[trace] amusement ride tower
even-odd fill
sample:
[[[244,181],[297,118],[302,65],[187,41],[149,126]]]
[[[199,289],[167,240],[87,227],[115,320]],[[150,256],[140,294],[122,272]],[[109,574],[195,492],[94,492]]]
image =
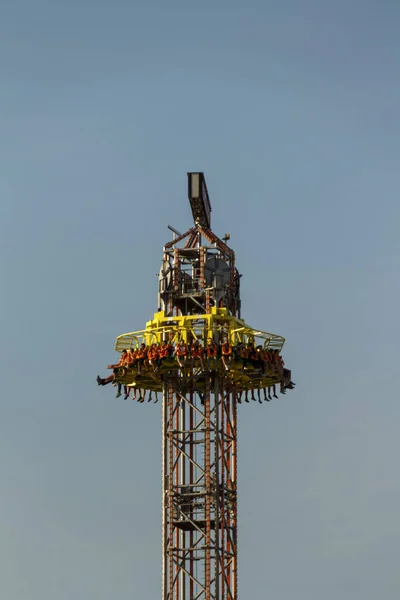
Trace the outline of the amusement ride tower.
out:
[[[278,356],[285,341],[283,337],[253,329],[241,319],[240,276],[235,264],[235,254],[227,244],[229,234],[220,240],[212,231],[210,220],[211,206],[203,173],[188,173],[188,193],[195,224],[182,235],[172,228],[174,239],[165,244],[159,277],[158,310],[143,330],[120,335],[116,342],[116,351],[132,350],[143,358],[114,370],[116,382],[139,391],[139,402],[147,392],[149,400],[162,392],[162,600],[238,600],[237,431],[238,405],[250,392],[252,400],[267,401],[266,390],[278,384],[282,392],[294,386],[287,375],[283,384],[283,370],[253,358],[247,359],[243,349],[249,348],[261,356]],[[145,360],[139,351],[145,348],[166,348],[163,359],[152,361],[148,353]],[[221,357],[221,349],[224,343],[231,353]]]

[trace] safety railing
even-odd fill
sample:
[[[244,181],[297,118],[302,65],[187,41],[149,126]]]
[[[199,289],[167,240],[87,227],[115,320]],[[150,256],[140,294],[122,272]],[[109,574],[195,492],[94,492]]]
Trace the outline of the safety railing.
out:
[[[268,348],[282,350],[286,338],[275,334],[254,329],[245,323],[227,314],[226,309],[215,309],[211,314],[194,315],[171,317],[167,317],[162,313],[156,313],[153,320],[147,323],[146,329],[123,334],[117,337],[115,348],[120,353],[123,349],[136,348],[144,342],[147,346],[153,343],[171,342],[175,344],[182,340],[186,345],[196,340],[206,345],[208,339],[212,339],[217,343],[221,343],[227,340],[231,345],[244,344],[250,343]]]

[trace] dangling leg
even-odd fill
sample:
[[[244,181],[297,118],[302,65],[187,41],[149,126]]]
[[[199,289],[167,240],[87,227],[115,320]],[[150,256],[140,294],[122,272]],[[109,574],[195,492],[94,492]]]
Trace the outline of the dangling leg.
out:
[[[127,400],[130,394],[130,388],[127,387],[129,386],[124,386],[124,400]]]
[[[97,376],[97,383],[102,386],[106,385],[114,381],[115,379],[115,374],[113,374],[105,378],[100,378],[100,376]]]
[[[276,393],[276,386],[275,384],[272,386],[273,390],[273,396],[274,398],[278,398],[277,394]]]
[[[226,396],[226,400],[230,399],[232,393],[233,396],[233,388],[232,383],[228,378],[225,383],[224,389]]]

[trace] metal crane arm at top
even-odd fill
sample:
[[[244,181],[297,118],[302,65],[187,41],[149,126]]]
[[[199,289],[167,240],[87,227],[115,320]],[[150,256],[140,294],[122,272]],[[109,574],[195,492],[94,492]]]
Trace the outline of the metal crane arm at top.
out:
[[[203,227],[210,228],[211,226],[211,205],[205,180],[204,173],[200,172],[196,173],[189,172],[188,175],[188,195],[195,224]]]

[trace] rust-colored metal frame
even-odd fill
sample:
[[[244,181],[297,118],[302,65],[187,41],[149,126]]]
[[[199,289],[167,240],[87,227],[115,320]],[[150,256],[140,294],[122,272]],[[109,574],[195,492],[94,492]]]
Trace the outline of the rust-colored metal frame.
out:
[[[222,377],[210,378],[204,392],[200,394],[196,392],[196,376],[193,372],[192,377],[185,379],[175,378],[164,382],[163,403],[163,511],[163,583],[162,600],[237,600],[237,408],[235,387]]]

